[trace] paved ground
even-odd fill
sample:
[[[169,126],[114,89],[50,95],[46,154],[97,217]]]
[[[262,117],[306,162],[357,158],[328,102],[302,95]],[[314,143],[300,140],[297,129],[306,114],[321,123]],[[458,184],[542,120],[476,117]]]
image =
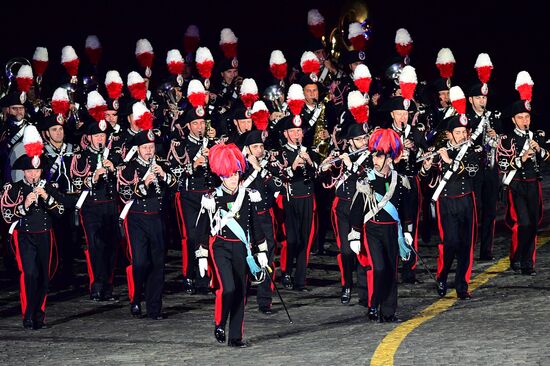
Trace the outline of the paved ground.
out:
[[[276,365],[312,364],[329,365],[344,363],[368,364],[380,341],[398,325],[366,322],[366,308],[357,305],[357,297],[353,298],[351,307],[339,305],[340,285],[334,243],[330,243],[330,256],[312,257],[309,284],[313,291],[305,294],[281,290],[295,324],[290,325],[278,299],[274,301],[275,314],[268,317],[258,312],[254,296],[249,297],[245,325],[245,336],[252,346],[244,351],[217,344],[213,336],[213,296],[187,295],[182,292],[178,252],[169,252],[164,312],[167,318],[161,321],[131,318],[123,275],[117,276],[120,302],[108,304],[89,302],[84,284],[86,279],[82,261],[80,279],[82,286],[74,290],[62,289],[54,290],[48,300],[47,315],[51,328],[38,331],[22,330],[16,283],[7,278],[5,270],[0,271],[0,365],[90,365],[94,364],[123,365],[221,364],[238,365],[265,363]],[[550,311],[550,243],[539,249],[537,259],[538,277],[516,276],[506,270],[475,291],[472,301],[458,302],[449,309],[419,326],[406,337],[395,354],[395,365],[419,364],[527,365],[550,364],[550,323],[547,315]],[[399,317],[406,320],[413,318],[423,309],[438,300],[433,283],[423,271],[419,276],[425,283],[418,285],[399,285]],[[499,224],[497,231],[496,254],[498,258],[505,257],[509,247],[509,232]],[[423,245],[420,250],[431,269],[435,269],[435,246]],[[544,241],[550,240],[549,219],[545,219],[541,236]],[[492,263],[475,263],[473,277],[487,269]],[[550,198],[550,188],[545,186],[545,196]]]

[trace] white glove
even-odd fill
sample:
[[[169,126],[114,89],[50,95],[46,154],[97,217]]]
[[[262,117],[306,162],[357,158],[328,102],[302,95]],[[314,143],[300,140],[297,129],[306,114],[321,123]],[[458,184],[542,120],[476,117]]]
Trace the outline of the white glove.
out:
[[[361,244],[359,240],[354,240],[350,241],[350,247],[352,251],[358,255],[360,251]]]
[[[208,259],[203,257],[198,259],[198,264],[200,276],[203,277],[206,275],[208,268]]]
[[[257,261],[261,268],[266,268],[268,265],[268,260],[267,256],[265,252],[259,252],[257,255]]]
[[[405,232],[404,235],[404,239],[406,244],[411,247],[413,243],[413,239],[412,235],[408,232]]]

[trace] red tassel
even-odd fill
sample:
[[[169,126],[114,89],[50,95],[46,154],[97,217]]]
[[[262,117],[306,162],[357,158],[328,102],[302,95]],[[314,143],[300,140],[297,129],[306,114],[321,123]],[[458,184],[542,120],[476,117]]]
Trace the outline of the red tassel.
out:
[[[452,105],[455,110],[460,114],[465,114],[466,112],[466,99],[462,98],[464,99],[459,99],[451,102]]]
[[[362,124],[368,122],[369,114],[369,110],[367,104],[352,108],[349,109],[357,123],[358,123]]]
[[[102,48],[85,48],[85,51],[87,56],[89,60],[92,65],[96,65],[98,64],[102,54]]]
[[[358,35],[349,39],[352,44],[353,49],[357,51],[360,51],[365,49],[366,45],[366,40],[364,36],[362,35]]]
[[[307,74],[309,74],[313,73],[318,74],[320,70],[320,64],[318,60],[306,60],[302,65],[302,71]]]
[[[288,70],[287,63],[283,64],[273,64],[270,66],[270,70],[272,74],[275,78],[279,80],[283,80],[287,75],[287,68]]]
[[[225,58],[232,59],[236,57],[237,53],[237,43],[225,43],[221,45],[220,46],[225,57]]]
[[[450,78],[453,76],[455,63],[446,63],[444,64],[436,64],[437,68],[439,69],[440,75],[443,78]]]
[[[179,75],[183,74],[184,69],[185,65],[183,62],[169,62],[167,65],[169,72],[173,75]]]
[[[48,65],[48,61],[44,61],[32,60],[33,70],[34,68],[34,73],[38,76],[39,76],[43,75]]]
[[[105,105],[101,105],[91,108],[88,109],[89,114],[98,122],[104,119],[105,113],[106,109],[107,111],[107,106]]]
[[[151,68],[152,66],[154,55],[153,53],[145,52],[146,53],[142,53],[136,56],[139,63],[143,68],[147,68],[147,67]]]
[[[520,95],[520,99],[525,101],[526,100],[531,101],[532,99],[532,93],[533,85],[525,84],[519,85],[517,89]]]
[[[70,102],[65,100],[52,100],[51,105],[54,114],[58,114],[65,115],[69,110],[70,106]]]
[[[193,93],[189,95],[188,94],[187,98],[193,107],[195,108],[199,106],[204,106],[205,104],[206,94],[204,93]]]
[[[484,66],[476,68],[477,74],[480,81],[485,84],[488,83],[489,80],[492,72],[493,67],[491,66]]]
[[[195,37],[191,37],[185,36],[183,41],[184,45],[184,51],[187,53],[191,53],[196,51],[198,47],[200,42],[200,38]]]
[[[221,143],[213,146],[209,151],[209,160],[211,171],[215,174],[221,177],[228,177],[238,171],[244,172],[246,165],[246,163],[241,151],[235,144],[227,144]]]
[[[415,90],[417,84],[415,83],[400,83],[401,95],[402,93],[403,98],[411,100],[413,98]]]
[[[135,125],[142,130],[147,130],[152,129],[153,125],[153,115],[149,112],[148,111],[144,113],[138,118],[134,120]]]
[[[356,79],[355,78],[354,83],[358,89],[361,93],[368,93],[372,79],[370,78],[359,78],[361,79]]]
[[[31,78],[24,78],[18,77],[16,79],[18,90],[21,92],[29,92],[30,89],[33,83],[33,79]]]
[[[120,83],[116,83],[112,82],[108,84],[107,83],[106,87],[109,98],[113,99],[117,99],[121,96],[122,92],[123,85]]]
[[[247,109],[252,107],[252,105],[257,99],[258,101],[258,95],[256,94],[242,94],[240,97],[244,105]]]
[[[43,150],[43,144],[40,142],[34,142],[24,145],[24,146],[26,153],[29,157],[39,156],[42,154]]]
[[[409,55],[412,49],[412,43],[405,45],[400,44],[396,44],[396,50],[398,54],[402,57],[405,57]]]
[[[300,114],[305,103],[305,101],[303,100],[289,100],[288,102],[288,106],[291,111],[292,114],[294,115],[298,115]]]
[[[251,117],[257,129],[262,131],[266,129],[268,124],[269,115],[270,115],[268,111],[266,110],[260,110],[252,114]]]
[[[209,79],[211,76],[212,69],[214,65],[214,61],[210,60],[199,63],[196,64],[198,72],[199,72],[200,76],[204,78],[205,79]]]
[[[318,23],[320,24],[310,25],[309,24],[309,29],[315,38],[323,38],[321,37],[325,35],[325,23]]]
[[[77,76],[78,72],[79,60],[77,57],[77,59],[67,62],[63,63],[63,65],[65,68],[67,72],[71,77],[76,76]]]
[[[147,91],[145,82],[139,82],[141,83],[131,84],[133,85],[128,85],[128,88],[132,97],[137,100],[145,100]]]

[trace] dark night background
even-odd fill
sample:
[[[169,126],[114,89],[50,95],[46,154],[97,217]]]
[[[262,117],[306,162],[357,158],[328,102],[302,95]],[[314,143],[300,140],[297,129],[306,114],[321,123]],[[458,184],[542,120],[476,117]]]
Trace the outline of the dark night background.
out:
[[[201,44],[210,48],[215,58],[219,57],[219,33],[222,28],[230,27],[239,39],[240,72],[243,76],[257,78],[261,90],[265,85],[260,81],[269,74],[268,65],[270,51],[281,48],[290,64],[295,64],[303,51],[307,30],[307,10],[317,7],[325,18],[328,30],[334,26],[346,1],[323,0],[315,1],[193,1],[149,1],[145,3],[101,0],[81,2],[76,0],[72,2],[29,2],[21,1],[3,5],[0,38],[0,61],[2,65],[12,57],[21,56],[31,59],[36,46],[46,46],[49,52],[50,64],[45,75],[46,82],[63,72],[60,63],[61,47],[71,44],[84,63],[84,40],[88,34],[97,34],[103,47],[100,76],[110,69],[118,69],[125,81],[127,72],[137,68],[134,52],[136,41],[140,38],[149,38],[156,54],[153,78],[162,76],[166,69],[164,65],[167,50],[175,48],[183,49],[183,34],[189,24],[196,24],[200,28]],[[489,108],[503,108],[519,97],[513,86],[517,73],[522,70],[528,70],[535,82],[533,106],[539,112],[535,119],[537,128],[544,128],[543,114],[550,113],[546,101],[549,94],[545,55],[549,45],[547,38],[549,27],[540,2],[522,1],[509,6],[502,1],[383,1],[365,0],[373,33],[367,48],[367,64],[375,74],[380,74],[395,54],[394,45],[395,31],[401,27],[408,29],[414,42],[410,63],[417,68],[419,79],[431,80],[438,76],[435,61],[438,50],[443,47],[451,48],[457,61],[453,81],[465,89],[477,79],[473,66],[480,51],[489,54],[495,67],[491,78],[492,90],[497,91]]]

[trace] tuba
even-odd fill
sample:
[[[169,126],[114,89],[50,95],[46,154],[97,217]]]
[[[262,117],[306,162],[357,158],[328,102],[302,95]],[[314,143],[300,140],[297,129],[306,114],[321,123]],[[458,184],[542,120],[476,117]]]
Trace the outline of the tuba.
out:
[[[31,66],[30,61],[25,58],[17,57],[18,58],[13,58],[6,62],[5,67],[5,71],[6,83],[7,83],[0,93],[2,97],[10,92],[13,85],[18,71],[21,66],[26,65]]]

